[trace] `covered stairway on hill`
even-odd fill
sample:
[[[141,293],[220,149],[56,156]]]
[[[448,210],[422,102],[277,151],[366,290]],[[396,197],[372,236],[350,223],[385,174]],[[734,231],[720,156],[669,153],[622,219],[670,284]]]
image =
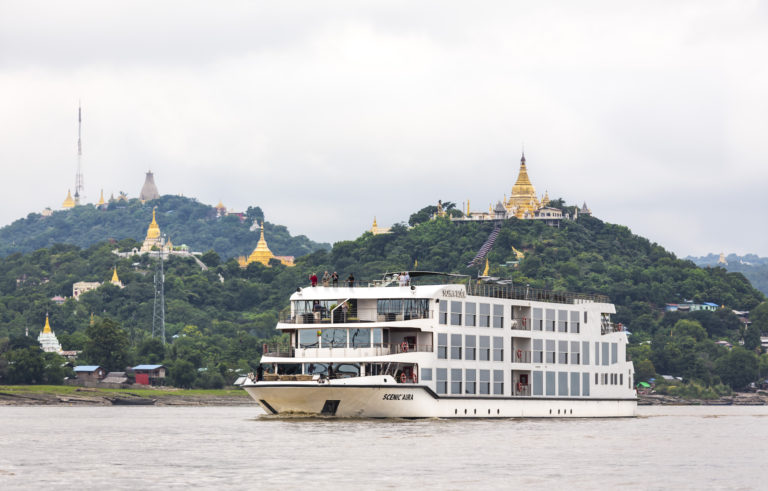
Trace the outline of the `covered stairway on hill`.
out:
[[[486,240],[478,251],[474,259],[467,264],[468,267],[472,266],[481,262],[485,258],[492,248],[499,234],[502,225],[498,222]]]

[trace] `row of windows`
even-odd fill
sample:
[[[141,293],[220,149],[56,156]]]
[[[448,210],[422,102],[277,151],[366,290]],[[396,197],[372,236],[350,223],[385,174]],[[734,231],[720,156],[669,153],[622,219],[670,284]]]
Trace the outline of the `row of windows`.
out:
[[[621,373],[618,374],[614,373],[603,373],[601,374],[595,373],[595,385],[600,384],[599,380],[602,379],[602,385],[623,385],[623,374]]]
[[[439,300],[439,324],[443,325],[504,328],[504,306],[496,304]],[[514,316],[514,309],[510,310],[513,323],[522,324],[525,328],[529,321],[532,330],[579,333],[581,325],[581,313],[577,311],[535,308],[532,311],[532,318],[521,317],[517,320]],[[583,322],[587,324],[588,314],[585,310],[583,314]]]
[[[533,346],[532,359],[533,363],[588,365],[590,364],[590,350],[589,342],[585,341],[581,342],[575,341],[560,340],[558,341],[552,340],[532,339]],[[602,365],[616,364],[618,361],[618,343],[596,342],[594,343],[595,365],[600,365],[602,359]]]
[[[435,372],[436,394],[466,395],[473,395],[477,394],[482,395],[504,395],[504,374],[503,370],[485,370],[453,368],[452,369],[442,368],[436,368]],[[422,370],[422,380],[428,381],[432,381],[432,369],[426,368]],[[448,377],[450,373],[450,380]]]
[[[585,372],[576,372],[532,371],[532,396],[590,396],[590,380],[589,373]]]
[[[532,311],[532,329],[540,331],[580,333],[580,312],[574,311],[550,309],[534,308]],[[583,321],[586,325],[588,318],[588,314],[585,310],[583,313]]]
[[[503,337],[499,336],[482,336],[455,334],[450,334],[450,349],[448,343],[448,334],[444,333],[438,333],[437,357],[440,359],[447,359],[450,353],[450,359],[461,360],[504,361]]]

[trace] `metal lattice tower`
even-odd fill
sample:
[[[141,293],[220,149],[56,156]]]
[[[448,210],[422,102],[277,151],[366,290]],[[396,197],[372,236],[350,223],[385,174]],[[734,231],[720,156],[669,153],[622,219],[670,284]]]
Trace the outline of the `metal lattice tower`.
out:
[[[76,204],[80,204],[81,200],[85,200],[84,191],[84,187],[82,169],[82,162],[81,127],[81,107],[79,103],[78,108],[78,157],[76,178],[74,199]]]
[[[165,314],[164,291],[164,242],[164,236],[161,241],[160,254],[159,252],[160,259],[156,269],[154,280],[155,293],[154,302],[153,314],[152,337],[160,336],[164,346],[166,341],[165,330]]]

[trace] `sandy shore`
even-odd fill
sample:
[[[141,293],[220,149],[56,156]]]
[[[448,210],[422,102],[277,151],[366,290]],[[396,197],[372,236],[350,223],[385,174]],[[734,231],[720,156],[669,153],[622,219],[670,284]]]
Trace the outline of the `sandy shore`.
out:
[[[149,390],[145,389],[133,391],[131,389],[106,391],[95,389],[75,388],[71,390],[64,390],[58,391],[49,387],[44,390],[40,390],[32,386],[18,387],[6,387],[0,388],[0,406],[9,405],[99,405],[103,406],[118,405],[191,406],[218,406],[251,405],[255,404],[251,398],[243,391],[236,390],[230,391],[200,391],[168,390]]]

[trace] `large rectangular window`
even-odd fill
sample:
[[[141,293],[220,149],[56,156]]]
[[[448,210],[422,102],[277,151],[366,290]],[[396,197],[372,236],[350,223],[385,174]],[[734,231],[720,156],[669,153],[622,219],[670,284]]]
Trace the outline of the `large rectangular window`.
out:
[[[558,332],[568,332],[568,311],[564,310],[558,310]]]
[[[493,395],[504,395],[504,370],[493,370]]]
[[[479,327],[490,327],[490,304],[484,303],[479,303]]]
[[[432,381],[432,368],[422,368],[420,377],[422,381]]]
[[[447,359],[448,351],[448,335],[445,333],[438,333],[438,342],[437,357],[440,359]]]
[[[321,348],[343,348],[347,347],[347,329],[323,329],[321,337]]]
[[[543,325],[544,321],[543,316],[543,310],[540,308],[533,308],[533,320],[532,329],[534,330],[543,331]]]
[[[493,305],[493,328],[503,328],[503,313],[504,305]]]
[[[568,364],[568,341],[558,341],[558,363],[563,364]]]
[[[544,358],[543,345],[543,340],[539,339],[533,339],[533,363],[543,363]]]
[[[371,328],[360,328],[356,329],[349,329],[350,337],[349,341],[350,343],[350,347],[355,348],[362,348],[371,346]]]
[[[447,325],[448,321],[448,302],[445,300],[439,300],[439,324],[443,325]]]
[[[555,372],[547,371],[546,374],[546,383],[545,387],[547,396],[554,396],[556,393],[556,376]]]
[[[490,370],[479,370],[479,393],[482,395],[486,395],[490,394],[491,387],[490,384]]]
[[[582,343],[582,364],[585,365],[589,365],[590,361],[590,357],[589,342],[585,341],[583,342]]]
[[[450,349],[451,355],[451,359],[460,360],[462,359],[462,334],[451,334],[451,345]]]
[[[556,361],[556,353],[555,348],[556,344],[554,340],[546,340],[546,355],[545,362],[549,364],[554,364]]]
[[[383,344],[383,333],[381,328],[374,328],[372,331],[372,336],[373,346],[376,347],[381,347]]]
[[[577,341],[573,341],[569,344],[571,345],[571,350],[570,363],[576,365],[580,364],[580,343]]]
[[[462,369],[451,369],[451,394],[455,394],[458,395],[462,394]]]
[[[533,371],[532,376],[532,385],[533,383],[532,391],[533,396],[543,396],[543,371]]]
[[[447,370],[446,368],[436,368],[436,394],[447,394],[448,385]]]
[[[465,369],[465,394],[476,394],[476,369]]]
[[[465,335],[465,351],[464,355],[466,360],[476,360],[476,336],[472,335]]]
[[[465,303],[465,326],[469,326],[472,327],[476,326],[476,303]]]
[[[546,309],[546,317],[545,330],[548,331],[554,332],[556,327],[556,311],[553,309]]]
[[[493,337],[493,361],[504,361],[503,337]]]
[[[490,336],[479,336],[479,361],[490,361]]]
[[[568,396],[568,372],[558,372],[558,396]]]
[[[600,343],[595,341],[594,346],[595,365],[600,365]]]
[[[616,364],[618,360],[618,344],[616,343],[611,343],[611,364]]]
[[[609,343],[603,341],[602,346],[602,354],[601,352],[602,365],[609,365]]]
[[[590,380],[589,373],[584,372],[586,373],[582,373],[582,396],[589,396],[590,394]]]
[[[570,372],[570,396],[580,396],[580,380],[581,374],[578,372]]]
[[[450,301],[451,315],[451,325],[458,326],[462,326],[462,302],[456,301]]]
[[[318,338],[316,329],[300,329],[299,332],[299,348],[318,348]]]
[[[571,321],[570,324],[570,332],[573,333],[580,333],[580,323],[579,318],[580,320],[579,312],[577,311],[571,311],[570,314]]]

